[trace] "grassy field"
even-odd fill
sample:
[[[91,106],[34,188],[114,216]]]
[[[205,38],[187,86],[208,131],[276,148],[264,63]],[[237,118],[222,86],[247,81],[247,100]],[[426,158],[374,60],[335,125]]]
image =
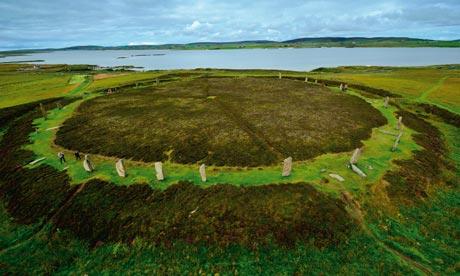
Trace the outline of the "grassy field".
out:
[[[390,91],[402,95],[407,98],[417,100],[423,102],[431,102],[450,109],[460,114],[459,102],[460,94],[458,87],[458,80],[460,76],[460,67],[457,65],[446,66],[428,67],[400,68],[378,67],[343,67],[331,70],[319,71],[311,76],[316,78],[336,80],[353,83],[361,84]]]
[[[65,96],[85,80],[85,76],[80,74],[61,72],[55,72],[58,70],[50,66],[40,69],[35,69],[30,65],[19,66],[15,65],[7,66],[8,65],[0,66],[0,108],[8,107],[51,98],[61,97]]]
[[[360,67],[327,69],[308,73],[310,78],[339,80],[372,87],[341,92],[336,86],[328,87],[303,82],[305,72],[282,72],[284,79],[279,80],[277,71],[249,70],[206,70],[147,72],[143,73],[75,71],[65,66],[56,66],[41,74],[63,74],[72,87],[61,99],[43,101],[48,117],[44,119],[36,103],[24,96],[26,104],[0,109],[1,148],[0,209],[0,274],[194,273],[285,274],[459,274],[460,256],[458,252],[460,160],[459,130],[454,112],[447,117],[427,113],[419,107],[420,103],[434,104],[455,110],[459,107],[455,99],[458,91],[457,67],[395,68]],[[281,158],[270,164],[247,167],[237,163],[208,167],[208,182],[201,182],[198,172],[199,161],[211,162],[210,153],[197,157],[189,152],[202,152],[202,141],[213,141],[212,145],[227,142],[233,152],[248,150],[229,129],[247,134],[253,146],[257,144],[251,134],[265,142],[261,157],[271,153],[269,145],[285,155],[297,156],[291,177],[281,177]],[[91,155],[97,169],[91,175],[84,171],[80,161],[73,160],[72,151],[54,143],[61,138],[56,127],[63,126],[63,134],[74,133],[73,145],[102,137],[93,146],[118,149],[116,155],[134,159],[126,161],[128,177],[117,177],[114,164],[117,159],[107,152]],[[166,180],[161,182],[155,180],[153,165],[145,156],[135,157],[129,147],[121,148],[132,138],[145,147],[160,134],[157,124],[169,135],[178,132],[165,147],[182,153],[178,156],[166,150],[170,158],[165,158]],[[327,147],[350,134],[348,129],[353,119],[361,125],[362,136],[347,136],[363,144],[363,154],[357,164],[368,176],[364,180],[346,167],[354,144],[338,153]],[[399,115],[403,115],[404,133],[397,151],[392,152],[396,122]],[[403,95],[385,109],[382,96],[371,89],[383,89]],[[280,143],[292,132],[306,138],[291,144],[300,148],[282,147]],[[0,65],[0,71],[16,76],[17,65]],[[55,155],[60,151],[66,152],[67,164],[61,165]],[[331,178],[329,173],[337,173],[345,178],[344,183]],[[130,129],[129,133],[109,126],[118,124]],[[110,88],[117,92],[111,95],[98,93]],[[323,147],[324,152],[312,153],[311,147]],[[26,165],[42,156],[46,158],[35,165]],[[200,131],[200,127],[211,131],[208,137]],[[322,121],[311,114],[323,117],[324,124],[310,123]],[[404,87],[405,80],[412,81],[413,86]],[[330,114],[321,110],[335,108]],[[311,126],[305,134],[304,123]],[[58,100],[65,108],[56,108]],[[189,135],[190,139],[180,140],[183,135]],[[224,135],[215,130],[225,128]],[[185,143],[196,138],[196,143]]]

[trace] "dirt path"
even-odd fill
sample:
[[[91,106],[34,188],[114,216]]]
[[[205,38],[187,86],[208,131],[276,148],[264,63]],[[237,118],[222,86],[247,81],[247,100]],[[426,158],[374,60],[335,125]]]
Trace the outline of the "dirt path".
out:
[[[232,107],[216,98],[214,100],[222,111],[222,113],[232,120],[238,127],[249,135],[254,141],[261,142],[263,145],[280,159],[284,159],[286,156],[281,150],[276,148],[271,141],[266,138],[264,134],[259,131],[246,120],[235,111]]]
[[[437,90],[444,84],[445,80],[449,78],[451,76],[444,76],[435,83],[432,87],[428,89],[423,92],[422,93],[417,99],[419,101],[426,101],[427,97],[432,93]]]
[[[8,252],[25,244],[41,233],[46,233],[47,230],[51,230],[46,227],[56,220],[61,212],[70,204],[77,194],[81,192],[85,187],[85,184],[81,184],[64,202],[53,214],[53,212],[49,214],[49,218],[42,222],[41,223],[36,231],[30,235],[30,237],[15,244],[9,246],[0,250],[0,255]]]
[[[427,275],[434,275],[434,274],[431,269],[424,265],[396,250],[389,246],[383,241],[377,238],[372,231],[369,230],[365,224],[363,224],[362,227],[366,234],[368,234],[371,238],[375,240],[376,243],[390,253],[399,257],[402,259],[411,266],[416,268],[424,274]]]

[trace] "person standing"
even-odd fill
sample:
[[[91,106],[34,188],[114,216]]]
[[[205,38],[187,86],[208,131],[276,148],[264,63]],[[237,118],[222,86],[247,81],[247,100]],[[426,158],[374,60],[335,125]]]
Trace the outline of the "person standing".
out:
[[[58,154],[58,158],[59,158],[61,164],[66,163],[65,157],[63,152],[59,152]]]
[[[79,151],[77,151],[79,150],[75,151],[74,156],[75,154],[75,159],[77,160],[81,160],[81,157]]]

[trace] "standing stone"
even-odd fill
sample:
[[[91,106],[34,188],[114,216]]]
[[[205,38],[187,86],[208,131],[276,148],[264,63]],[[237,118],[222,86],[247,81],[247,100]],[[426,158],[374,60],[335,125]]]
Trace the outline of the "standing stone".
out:
[[[157,180],[161,181],[164,180],[164,176],[162,166],[162,162],[155,162],[155,166],[156,176]]]
[[[42,114],[42,115],[46,120],[47,118],[47,113],[45,108],[43,104],[41,102],[40,104],[40,110]]]
[[[402,116],[399,116],[397,124],[397,128],[398,130],[402,130],[403,125],[402,124]]]
[[[202,182],[206,182],[207,181],[206,172],[206,168],[205,164],[203,164],[199,167],[199,171],[201,178]]]
[[[283,167],[282,176],[285,177],[290,176],[292,168],[292,157],[287,157],[283,162]]]
[[[126,177],[126,170],[125,168],[123,159],[119,159],[116,163],[116,168],[117,172],[120,177]]]
[[[341,82],[339,89],[340,87],[340,91],[344,91],[344,86]]]
[[[308,82],[308,77],[305,77],[305,82]]]
[[[396,138],[392,148],[392,151],[395,151],[396,150],[398,146],[403,133],[402,130]]]
[[[318,82],[317,78],[316,80],[315,78],[315,84],[319,83]]]
[[[389,97],[387,97],[389,96],[385,97],[384,106],[386,109],[388,107],[389,101]]]
[[[280,71],[279,75],[279,79],[282,79],[282,75]]]
[[[350,164],[356,164],[362,152],[361,148],[357,148],[353,153],[352,157],[350,159]]]
[[[83,165],[84,169],[88,172],[92,172],[94,169],[94,167],[92,163],[89,158],[89,155],[85,155],[84,158]]]
[[[159,78],[156,78],[156,85],[159,85]]]

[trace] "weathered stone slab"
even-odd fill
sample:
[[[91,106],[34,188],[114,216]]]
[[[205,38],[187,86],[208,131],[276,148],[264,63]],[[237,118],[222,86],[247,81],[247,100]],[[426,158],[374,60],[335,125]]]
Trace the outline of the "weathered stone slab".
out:
[[[33,165],[46,159],[46,157],[42,157],[42,158],[37,159],[29,163],[29,165]]]
[[[199,171],[201,178],[202,182],[206,182],[207,181],[206,172],[206,166],[207,165],[203,164],[199,167]]]
[[[305,77],[305,82],[308,82],[308,77]]]
[[[335,179],[341,182],[343,182],[345,179],[341,176],[337,174],[331,174],[333,173],[329,174],[330,177]]]
[[[116,163],[116,168],[117,172],[120,177],[126,177],[126,170],[125,168],[123,159],[119,159]]]
[[[164,180],[164,176],[162,166],[162,162],[155,162],[155,166],[156,176],[157,180],[161,181]]]
[[[364,178],[367,176],[365,173],[354,164],[350,164],[352,170],[360,176]]]
[[[84,157],[83,166],[85,170],[85,171],[90,172],[94,171],[94,166],[89,158],[89,155],[85,155]]]
[[[58,129],[60,128],[60,126],[56,126],[56,127],[47,128],[46,130],[48,131]]]
[[[283,167],[282,176],[285,177],[290,176],[292,168],[292,157],[287,157],[283,162]]]
[[[360,156],[362,152],[361,148],[357,148],[353,153],[352,157],[350,159],[350,164],[355,164],[357,163]]]
[[[392,147],[392,151],[396,151],[396,150],[398,146],[403,133],[402,130],[396,138]]]
[[[282,79],[282,75],[283,74],[279,73],[279,79]]]

